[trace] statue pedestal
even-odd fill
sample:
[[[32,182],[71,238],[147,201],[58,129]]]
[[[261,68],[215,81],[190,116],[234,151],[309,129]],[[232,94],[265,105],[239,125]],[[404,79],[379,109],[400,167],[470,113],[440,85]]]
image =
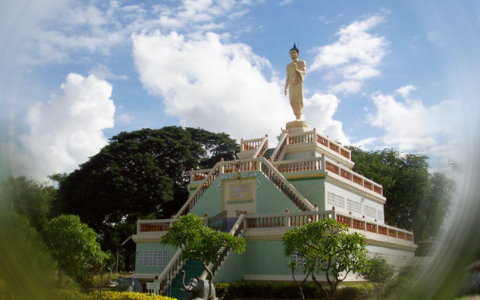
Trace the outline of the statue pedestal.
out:
[[[286,128],[289,134],[293,134],[302,133],[308,131],[308,124],[304,121],[300,120],[296,120],[294,121],[289,122],[286,124]]]

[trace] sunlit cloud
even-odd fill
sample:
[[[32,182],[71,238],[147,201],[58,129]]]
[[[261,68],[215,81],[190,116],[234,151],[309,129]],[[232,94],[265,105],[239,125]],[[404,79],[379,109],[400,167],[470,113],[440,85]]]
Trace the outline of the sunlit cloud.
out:
[[[385,38],[368,32],[376,26],[384,21],[384,17],[380,15],[373,16],[361,21],[356,21],[340,29],[336,34],[340,37],[334,43],[315,49],[316,55],[311,66],[310,71],[324,70],[329,72],[329,77],[324,78],[330,82],[330,91],[336,93],[355,93],[359,91],[366,80],[380,75],[379,66],[386,53],[387,42]]]
[[[20,145],[19,151],[15,156],[17,164],[16,172],[21,175],[28,175],[35,178],[44,179],[49,175],[56,173],[71,172],[90,157],[95,154],[108,142],[103,133],[103,129],[114,127],[114,119],[115,107],[111,97],[112,87],[107,81],[101,80],[92,75],[85,77],[72,73],[66,77],[65,83],[61,85],[62,95],[51,95],[48,102],[36,102],[28,112],[26,122],[29,128],[28,133],[23,134],[18,137]]]
[[[343,127],[342,122],[335,120],[333,116],[336,112],[341,101],[333,94],[321,94],[315,93],[311,98],[306,99],[305,112],[306,119],[311,127],[316,129],[320,133],[326,135],[343,144],[350,144],[350,142],[343,131]]]
[[[413,86],[406,86],[397,90],[397,94],[402,95],[399,99],[392,95],[378,93],[374,94],[372,99],[376,109],[376,112],[368,116],[368,123],[372,126],[377,127],[384,130],[384,134],[378,138],[384,146],[391,147],[395,147],[402,151],[427,153],[438,158],[442,158],[445,162],[453,157],[458,143],[457,135],[459,126],[460,115],[458,101],[449,100],[445,100],[431,106],[426,106],[422,101],[410,97],[409,93],[414,89]]]
[[[283,125],[292,118],[287,99],[282,93],[281,83],[275,76],[265,77],[273,72],[267,60],[254,54],[251,48],[244,44],[223,42],[218,34],[210,33],[192,39],[174,32],[167,35],[157,32],[153,34],[133,36],[133,55],[142,83],[147,90],[163,99],[167,113],[177,117],[181,125],[199,127],[218,132],[226,132],[237,138],[250,138],[265,134],[275,136]]]

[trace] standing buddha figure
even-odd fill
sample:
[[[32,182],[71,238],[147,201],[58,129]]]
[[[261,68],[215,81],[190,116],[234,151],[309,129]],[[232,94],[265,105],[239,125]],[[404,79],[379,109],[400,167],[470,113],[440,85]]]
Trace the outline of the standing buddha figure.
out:
[[[285,91],[284,91],[287,96],[287,88],[291,106],[297,120],[301,120],[304,103],[303,94],[303,86],[304,78],[306,74],[306,63],[302,60],[298,60],[299,54],[299,50],[294,43],[294,47],[290,49],[290,55],[292,62],[287,65],[286,70],[287,78],[286,76]]]

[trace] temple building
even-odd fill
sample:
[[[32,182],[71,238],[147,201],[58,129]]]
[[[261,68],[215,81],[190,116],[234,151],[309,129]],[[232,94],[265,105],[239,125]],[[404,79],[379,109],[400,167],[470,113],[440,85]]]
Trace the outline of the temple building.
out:
[[[386,225],[384,221],[384,206],[386,199],[383,195],[382,185],[352,171],[354,164],[348,149],[313,130],[308,130],[305,122],[299,120],[287,123],[287,129],[282,131],[275,148],[268,148],[268,136],[256,139],[242,140],[236,161],[219,161],[211,170],[191,170],[190,197],[176,215],[166,220],[138,220],[137,233],[132,236],[136,244],[136,260],[134,277],[145,283],[156,281],[161,283],[161,292],[176,297],[183,297],[179,294],[181,271],[185,270],[188,278],[206,276],[199,262],[183,260],[181,250],[160,244],[160,239],[179,216],[190,213],[205,217],[208,226],[229,232],[234,235],[244,237],[248,243],[244,254],[226,253],[220,266],[215,266],[214,282],[250,280],[269,281],[292,281],[291,270],[288,265],[291,258],[284,256],[282,238],[289,229],[323,218],[331,218],[347,225],[351,232],[358,232],[365,236],[369,255],[384,258],[391,265],[400,267],[412,261],[416,249],[412,232]],[[357,281],[362,279],[351,274],[346,281]]]
[[[303,100],[303,84],[306,73],[306,62],[299,59],[299,49],[294,45],[289,51],[291,60],[286,69],[285,93],[288,97],[296,120],[286,123],[286,129],[279,134],[277,147],[270,149],[268,135],[257,139],[241,140],[237,161],[219,161],[211,170],[192,170],[189,186],[190,197],[172,219],[162,220],[138,220],[137,231],[132,237],[136,245],[135,277],[142,282],[144,287],[157,283],[160,293],[182,299],[187,296],[180,291],[183,270],[188,278],[199,277],[204,280],[208,275],[198,261],[184,259],[181,250],[160,243],[161,238],[181,215],[192,214],[203,216],[208,226],[245,238],[247,243],[246,250],[242,255],[225,251],[219,265],[213,266],[214,282],[250,280],[267,281],[293,281],[289,262],[296,257],[284,257],[282,237],[288,230],[324,218],[334,219],[348,226],[351,232],[358,232],[365,236],[369,255],[383,258],[390,264],[398,268],[413,260],[416,248],[412,232],[386,225],[384,219],[384,206],[386,199],[383,195],[382,185],[352,171],[354,164],[349,150],[313,129],[302,119]],[[357,281],[363,279],[352,273],[345,281]]]

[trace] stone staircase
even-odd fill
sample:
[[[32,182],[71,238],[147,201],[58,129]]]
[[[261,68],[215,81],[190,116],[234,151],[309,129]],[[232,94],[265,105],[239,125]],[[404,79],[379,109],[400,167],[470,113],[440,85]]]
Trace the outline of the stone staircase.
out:
[[[184,261],[184,263],[177,263],[171,264],[171,268],[176,269],[169,272],[163,272],[166,274],[168,273],[173,274],[170,279],[161,277],[159,282],[162,282],[162,288],[160,291],[161,294],[181,300],[188,299],[189,293],[182,290],[183,271],[185,271],[185,283],[187,284],[192,278],[199,277],[203,279],[207,279],[207,274],[200,260],[189,259]],[[234,236],[242,236],[244,231],[244,222],[245,214],[241,214],[228,232]],[[214,275],[223,265],[232,251],[223,248],[219,250],[221,251],[219,262],[218,264],[210,264],[209,267],[212,271]],[[182,256],[180,252],[177,259],[178,261],[182,261]],[[218,215],[221,216],[223,212]]]
[[[185,264],[182,269],[175,277],[172,281],[168,288],[164,291],[164,295],[181,300],[184,299],[188,299],[189,293],[182,290],[183,286],[182,284],[183,276],[183,271],[185,271],[185,283],[187,284],[193,278],[201,276],[204,270],[202,263],[199,260],[189,259]]]

